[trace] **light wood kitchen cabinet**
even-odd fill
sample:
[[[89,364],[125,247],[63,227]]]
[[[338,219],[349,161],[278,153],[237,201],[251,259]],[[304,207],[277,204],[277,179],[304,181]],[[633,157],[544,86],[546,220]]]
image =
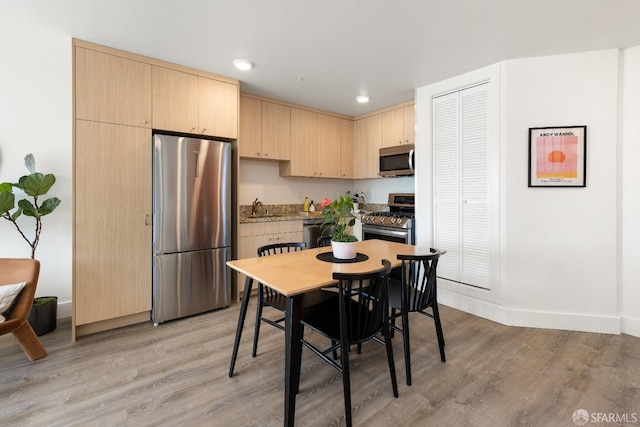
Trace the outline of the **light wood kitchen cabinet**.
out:
[[[150,146],[151,140],[151,129],[80,120],[76,120],[74,171],[75,179],[74,202],[74,317],[74,333],[78,336],[104,329],[99,323],[114,318],[128,319],[125,324],[136,318],[140,321],[149,320],[151,307],[152,202],[151,171],[152,163]]]
[[[381,114],[381,132],[382,138],[381,142],[383,147],[386,147],[400,145],[404,143],[404,117],[403,108],[398,108]]]
[[[415,138],[415,109],[414,104],[412,104],[382,113],[382,146],[386,147],[407,144],[414,144]]]
[[[352,120],[340,119],[340,174],[340,178],[345,179],[354,179],[354,123]]]
[[[280,165],[280,176],[295,176],[325,178],[342,178],[342,173],[341,159],[343,150],[341,140],[343,133],[341,119],[333,116],[295,108],[291,108],[291,161]],[[350,138],[349,129],[344,132],[345,138]],[[346,147],[350,143],[345,140],[345,151],[349,151]]]
[[[403,125],[404,133],[404,138],[405,144],[415,144],[415,104],[411,104],[403,107],[403,113],[404,127]]]
[[[291,157],[291,107],[270,102],[262,101],[262,158],[281,160],[289,160]]]
[[[198,112],[199,134],[236,139],[238,136],[238,85],[199,76],[198,79],[198,85],[199,91],[198,96],[199,104]]]
[[[241,157],[246,158],[268,159],[273,160],[289,160],[291,152],[291,130],[290,107],[253,98],[240,96],[240,131],[239,152]]]
[[[153,128],[158,129],[179,132],[237,139],[238,115],[238,89],[237,85],[211,79],[184,72],[157,66],[152,66],[152,86]]]
[[[366,163],[365,168],[366,178],[379,178],[379,150],[382,146],[382,118],[380,114],[370,116],[365,119],[366,123]]]
[[[281,163],[281,175],[288,176],[295,176],[318,177],[317,165],[318,145],[318,118],[316,113],[305,110],[295,108],[291,108],[291,161],[286,163]]]
[[[318,133],[317,154],[316,153],[318,177],[326,178],[341,178],[341,119],[331,116],[318,114]]]
[[[75,108],[76,118],[87,120],[150,128],[151,124],[151,65],[126,58],[75,46]]]
[[[237,259],[251,258],[257,256],[257,249],[262,246],[276,243],[297,242],[303,242],[302,221],[275,221],[273,222],[247,223],[239,224],[238,233],[238,242]],[[237,301],[240,301],[243,292],[246,276],[239,273],[237,282],[238,286]]]
[[[247,158],[262,158],[262,101],[256,99],[240,96],[239,141],[238,145],[240,157]]]
[[[367,123],[365,118],[354,121],[354,179],[362,179],[367,177],[366,173],[367,155],[367,129],[366,125]]]
[[[198,132],[198,112],[199,106],[198,89],[198,76],[179,71],[153,65],[152,73],[153,128],[157,129],[194,134]]]

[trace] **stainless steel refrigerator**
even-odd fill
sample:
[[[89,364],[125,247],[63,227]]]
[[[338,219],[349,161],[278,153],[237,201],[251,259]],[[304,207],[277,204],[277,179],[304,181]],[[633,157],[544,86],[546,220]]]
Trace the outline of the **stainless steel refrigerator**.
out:
[[[230,304],[230,276],[226,264],[231,257],[231,145],[226,142],[168,135],[155,134],[153,144],[153,296],[152,319],[155,324],[224,307]]]

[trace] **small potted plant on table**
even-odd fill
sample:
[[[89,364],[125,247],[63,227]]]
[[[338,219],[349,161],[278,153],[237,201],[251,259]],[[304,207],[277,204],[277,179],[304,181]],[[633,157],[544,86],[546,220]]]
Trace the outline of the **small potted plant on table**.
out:
[[[353,197],[348,191],[345,195],[337,198],[333,202],[325,198],[321,203],[323,221],[322,225],[324,229],[330,229],[331,240],[334,258],[351,259],[356,258],[357,252],[355,243],[359,240],[353,234],[352,227],[354,226],[357,215],[354,211]]]
[[[35,252],[39,242],[42,228],[42,217],[54,211],[61,202],[57,197],[49,198],[39,203],[39,197],[46,195],[56,180],[54,174],[43,174],[35,171],[35,160],[33,154],[28,154],[25,158],[25,165],[31,174],[21,177],[17,183],[5,182],[0,184],[0,216],[13,224],[21,236],[31,247],[31,258],[35,259]],[[52,331],[56,328],[57,316],[57,297],[37,297],[34,302],[29,318],[29,322],[38,336]],[[25,234],[16,220],[23,214],[35,219],[35,230],[32,240]],[[26,198],[19,200],[16,209],[15,195],[12,188],[18,188],[33,200],[31,201]]]

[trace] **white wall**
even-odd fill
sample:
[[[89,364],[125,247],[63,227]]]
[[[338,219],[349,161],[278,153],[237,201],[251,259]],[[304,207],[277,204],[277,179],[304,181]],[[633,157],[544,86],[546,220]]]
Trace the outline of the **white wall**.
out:
[[[506,245],[502,254],[506,274],[503,278],[503,304],[511,310],[511,323],[598,331],[618,332],[617,249],[617,190],[618,102],[618,49],[591,52],[507,61],[505,77],[504,134],[504,162]],[[527,188],[528,127],[533,127],[587,125],[587,188]]]
[[[37,291],[37,296],[54,295],[59,297],[59,318],[71,315],[72,265],[71,261],[72,245],[72,95],[71,38],[42,28],[26,17],[21,16],[20,8],[8,3],[2,6],[3,10],[0,16],[0,54],[2,58],[0,69],[0,161],[0,182],[14,181],[28,172],[24,166],[23,157],[30,152],[35,155],[37,171],[55,174],[57,181],[49,194],[62,200],[57,210],[43,219],[43,230],[36,256],[41,262],[41,271]],[[13,225],[5,220],[0,220],[0,257],[30,257],[30,248],[19,236]],[[22,217],[20,221],[32,237],[32,218]]]
[[[264,204],[288,204],[303,203],[305,195],[318,204],[325,197],[333,200],[338,195],[343,195],[347,190],[358,191],[363,191],[368,195],[367,202],[384,204],[388,203],[388,193],[414,193],[413,177],[401,177],[359,180],[354,181],[350,180],[287,177],[279,177],[279,162],[271,161],[240,159],[239,188],[239,204],[244,205],[250,205],[258,197]]]
[[[620,194],[621,198],[621,232],[621,302],[620,307],[622,322],[622,331],[640,337],[640,192],[638,188],[640,181],[640,169],[636,163],[640,157],[640,91],[640,46],[624,50],[622,57],[622,68],[623,72],[621,97],[622,101],[622,145],[620,154],[621,176]]]

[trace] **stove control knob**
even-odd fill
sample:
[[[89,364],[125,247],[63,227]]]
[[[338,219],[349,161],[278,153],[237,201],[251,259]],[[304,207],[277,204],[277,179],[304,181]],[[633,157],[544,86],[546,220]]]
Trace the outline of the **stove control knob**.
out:
[[[379,224],[384,224],[385,220],[385,219],[386,218],[382,217],[379,222],[381,223]]]

